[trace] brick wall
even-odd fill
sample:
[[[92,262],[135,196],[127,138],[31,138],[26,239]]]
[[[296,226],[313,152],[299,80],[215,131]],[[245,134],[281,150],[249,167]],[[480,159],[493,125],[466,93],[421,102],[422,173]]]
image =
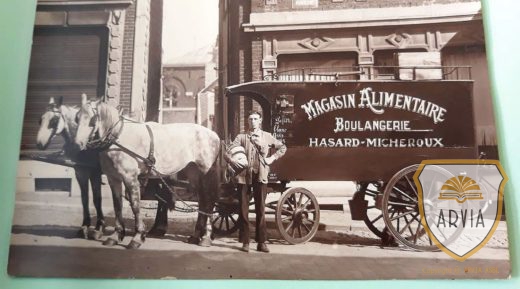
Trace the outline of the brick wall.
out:
[[[464,2],[479,2],[479,0],[366,0],[362,1],[358,0],[318,0],[318,8],[310,7],[293,7],[293,0],[276,0],[277,4],[266,5],[266,0],[251,0],[252,4],[252,12],[275,12],[301,10],[326,10],[345,9],[368,8],[395,7],[405,7],[438,4],[444,4]]]
[[[133,62],[135,25],[136,15],[135,6],[135,2],[130,6],[126,9],[125,24],[123,44],[122,66],[121,79],[120,100],[120,104],[124,109],[125,114],[130,112],[130,107],[132,88],[132,76]]]
[[[205,80],[205,75],[204,66],[190,67],[169,67],[163,67],[164,86],[166,86],[174,84],[178,88],[177,107],[189,107],[193,108],[196,107],[196,94],[204,88]],[[186,95],[187,92],[191,92],[191,96]]]
[[[251,72],[251,45],[250,47],[251,39],[251,33],[245,33],[241,30],[239,38],[239,46],[240,51],[239,55],[240,69],[240,83],[251,81],[252,77]],[[238,20],[241,28],[241,24],[249,22],[251,10],[250,9],[249,1],[242,1],[239,7],[239,11]]]
[[[251,42],[252,56],[252,79],[253,81],[262,80],[262,70],[261,66],[263,57],[262,52],[263,47],[262,46],[262,40],[256,39],[258,40],[254,40]]]

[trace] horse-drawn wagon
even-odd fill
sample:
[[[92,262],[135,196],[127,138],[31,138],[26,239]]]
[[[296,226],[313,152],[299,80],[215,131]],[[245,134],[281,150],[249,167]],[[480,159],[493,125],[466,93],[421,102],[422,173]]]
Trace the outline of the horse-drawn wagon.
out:
[[[386,231],[406,246],[421,250],[432,250],[436,249],[421,223],[417,190],[412,178],[420,162],[430,159],[473,159],[477,157],[473,105],[473,82],[468,80],[306,81],[302,78],[299,82],[273,81],[252,82],[227,87],[225,101],[242,96],[254,99],[263,110],[263,129],[270,132],[288,147],[284,158],[272,165],[269,180],[270,191],[281,193],[279,198],[266,204],[267,210],[275,215],[276,225],[283,239],[295,245],[312,239],[318,230],[320,218],[320,206],[316,197],[309,189],[291,186],[292,181],[353,181],[357,183],[357,191],[349,202],[352,220],[362,220],[374,234],[382,238]],[[238,207],[236,188],[233,183],[220,180],[220,190],[217,188],[225,163],[222,157],[218,158],[219,139],[215,132],[193,125],[166,126],[137,123],[120,116],[117,110],[99,101],[87,102],[85,96],[79,113],[69,115],[63,112],[64,107],[54,105],[47,113],[42,128],[49,132],[48,142],[63,126],[79,127],[75,140],[84,147],[92,143],[105,153],[105,168],[115,174],[110,186],[117,189],[116,197],[121,201],[122,193],[121,179],[131,194],[132,206],[140,225],[137,229],[143,241],[145,233],[138,207],[139,193],[161,199],[161,194],[166,198],[198,201],[199,222],[198,229],[203,232],[207,217],[217,212],[211,223],[216,234],[232,233],[238,229]],[[195,164],[201,173],[210,174],[211,183],[205,184],[206,195],[198,192],[198,200],[189,192],[194,181],[187,177],[188,182],[176,178],[169,185],[165,176],[177,172],[191,163]],[[137,174],[145,175],[145,184],[150,177],[162,185],[140,190]],[[229,132],[237,130],[238,123],[220,122],[224,129],[224,143],[231,142]],[[112,243],[124,236],[124,225],[119,221],[117,235],[112,236]],[[139,247],[140,241],[136,234],[130,246]],[[116,165],[128,166],[118,171]],[[220,199],[214,192],[221,191]],[[121,211],[119,201],[116,213]],[[164,208],[161,214],[167,216]]]
[[[226,95],[229,100],[241,96],[253,99],[261,106],[264,116],[263,127],[287,145],[287,151],[284,157],[271,167],[270,184],[272,191],[281,193],[281,198],[266,205],[276,217],[276,224],[283,239],[293,244],[305,242],[311,239],[317,232],[320,216],[320,205],[312,192],[303,187],[291,187],[291,181],[356,181],[358,189],[349,203],[353,220],[363,220],[371,231],[379,237],[383,237],[385,225],[394,237],[406,246],[420,250],[435,250],[436,246],[431,241],[421,223],[418,201],[418,194],[413,179],[413,175],[422,161],[430,159],[461,159],[476,158],[478,154],[475,136],[472,91],[474,82],[463,80],[427,80],[393,81],[337,81],[333,82],[311,81],[304,82],[264,81],[246,83],[228,87]],[[232,206],[223,202],[217,202],[217,209],[221,215],[212,222],[218,231],[235,231],[235,218]]]

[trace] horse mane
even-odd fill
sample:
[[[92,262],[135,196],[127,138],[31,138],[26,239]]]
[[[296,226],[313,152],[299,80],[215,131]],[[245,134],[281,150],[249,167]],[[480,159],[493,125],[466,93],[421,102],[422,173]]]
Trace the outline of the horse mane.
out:
[[[100,102],[97,107],[97,112],[99,116],[102,121],[102,127],[104,131],[106,131],[110,129],[118,122],[120,118],[119,111],[114,107],[103,102]]]

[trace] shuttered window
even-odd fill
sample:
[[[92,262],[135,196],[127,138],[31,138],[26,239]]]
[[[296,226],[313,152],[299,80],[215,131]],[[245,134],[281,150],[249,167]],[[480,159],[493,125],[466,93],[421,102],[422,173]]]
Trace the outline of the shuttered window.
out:
[[[50,97],[64,96],[64,104],[79,105],[81,94],[85,93],[90,97],[100,96],[104,94],[106,73],[108,32],[106,28],[97,27],[79,28],[37,28],[34,33],[29,75],[27,95],[21,145],[21,150],[36,150],[36,137],[39,126],[38,121],[47,106]],[[48,148],[56,150],[62,147],[62,138],[57,136]]]

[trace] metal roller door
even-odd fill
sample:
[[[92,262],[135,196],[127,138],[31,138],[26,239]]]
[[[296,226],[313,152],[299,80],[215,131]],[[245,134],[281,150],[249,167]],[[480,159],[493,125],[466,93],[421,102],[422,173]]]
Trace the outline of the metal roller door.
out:
[[[106,73],[108,32],[106,28],[54,28],[35,29],[34,33],[29,75],[27,95],[21,145],[21,150],[30,151],[36,150],[36,135],[39,127],[38,123],[41,115],[46,109],[50,97],[64,96],[64,104],[79,105],[81,93],[85,93],[90,97],[100,96],[104,94]],[[57,151],[62,145],[62,138],[57,136],[48,149]]]

